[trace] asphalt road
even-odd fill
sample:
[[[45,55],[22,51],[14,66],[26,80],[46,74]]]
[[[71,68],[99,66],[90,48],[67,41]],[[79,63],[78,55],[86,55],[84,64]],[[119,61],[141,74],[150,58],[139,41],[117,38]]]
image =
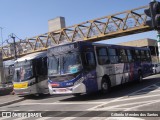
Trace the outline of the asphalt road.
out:
[[[29,118],[23,117],[25,118],[18,117],[8,118],[6,117],[0,118],[0,120],[14,120],[12,119],[21,120],[29,120],[33,119],[40,120],[73,120],[71,119],[78,120],[83,120],[87,119],[92,120],[144,120],[156,120],[160,119],[160,117],[155,117],[158,110],[159,112],[160,110],[160,93],[159,95],[160,89],[160,74],[156,74],[158,75],[153,75],[150,77],[146,78],[140,83],[131,83],[120,86],[115,87],[111,89],[111,92],[105,95],[101,95],[100,93],[96,93],[88,95],[83,95],[79,97],[75,97],[71,95],[55,95],[51,96],[47,95],[39,97],[32,96],[28,97],[27,98],[27,99],[21,102],[6,106],[2,107],[0,107],[0,111],[10,111],[14,112],[15,111],[19,112],[23,111],[36,112],[41,112],[42,116],[46,116],[48,117]],[[122,116],[127,113],[131,114],[131,116],[132,117],[124,117]],[[143,117],[139,117],[140,113],[138,112],[137,114],[137,111],[142,111],[142,113]],[[107,117],[106,114],[108,114],[113,117]],[[135,111],[134,115],[130,113]],[[123,114],[118,114],[122,112],[123,110]],[[70,116],[71,117],[66,117],[66,116]],[[151,117],[146,117],[146,116],[150,116]],[[143,112],[146,111],[148,112]]]

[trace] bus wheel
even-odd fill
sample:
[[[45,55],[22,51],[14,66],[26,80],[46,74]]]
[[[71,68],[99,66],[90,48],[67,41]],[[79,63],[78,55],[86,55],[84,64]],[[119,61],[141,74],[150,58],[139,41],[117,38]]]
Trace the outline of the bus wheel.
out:
[[[110,85],[109,81],[104,78],[102,80],[101,86],[101,90],[102,94],[104,94],[108,93],[110,89]]]
[[[138,82],[141,82],[143,80],[143,76],[141,72],[138,72]]]

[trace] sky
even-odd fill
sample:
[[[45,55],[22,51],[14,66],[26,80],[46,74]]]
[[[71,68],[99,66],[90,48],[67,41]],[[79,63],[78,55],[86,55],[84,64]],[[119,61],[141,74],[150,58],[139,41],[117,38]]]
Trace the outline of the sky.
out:
[[[132,9],[147,5],[149,4],[150,0],[0,0],[0,28],[4,29],[0,29],[2,33],[2,36],[0,36],[0,40],[6,40],[11,33],[14,33],[18,38],[23,39],[28,38],[42,34],[47,33],[48,31],[48,20],[61,16],[65,17],[66,22],[66,26],[70,26],[76,24],[101,17]],[[143,33],[139,34],[136,34],[132,35],[113,39],[105,41],[106,43],[113,44],[134,40],[142,39],[145,38],[149,38],[156,39],[157,34],[156,31],[152,31]]]

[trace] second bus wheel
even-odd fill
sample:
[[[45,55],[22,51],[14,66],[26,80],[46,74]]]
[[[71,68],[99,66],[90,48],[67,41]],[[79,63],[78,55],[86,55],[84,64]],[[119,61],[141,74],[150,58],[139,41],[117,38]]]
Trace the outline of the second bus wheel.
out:
[[[103,77],[101,85],[101,90],[102,94],[105,94],[109,92],[110,88],[110,84],[109,79],[108,81],[105,77],[104,79]]]

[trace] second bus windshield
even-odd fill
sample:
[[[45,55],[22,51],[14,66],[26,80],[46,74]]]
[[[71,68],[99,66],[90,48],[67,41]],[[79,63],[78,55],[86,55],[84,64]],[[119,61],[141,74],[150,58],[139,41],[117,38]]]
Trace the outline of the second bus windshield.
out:
[[[14,81],[17,82],[25,81],[29,79],[33,76],[32,66],[31,61],[25,61],[21,62],[15,63],[15,68],[14,77]]]

